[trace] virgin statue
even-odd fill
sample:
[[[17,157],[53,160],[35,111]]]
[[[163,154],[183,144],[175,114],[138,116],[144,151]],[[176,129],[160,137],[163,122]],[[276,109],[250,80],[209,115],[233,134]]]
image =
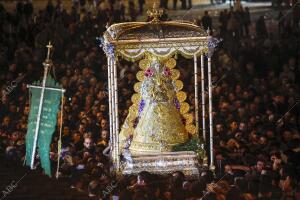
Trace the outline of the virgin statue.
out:
[[[169,68],[176,66],[167,67],[166,62],[153,58],[143,66],[142,65],[143,72],[140,84],[136,91],[138,92],[137,97],[132,99],[137,102],[134,110],[135,104],[131,108],[120,133],[121,146],[124,148],[129,148],[130,152],[149,153],[154,153],[172,151],[173,146],[184,143],[188,140],[189,135],[186,129],[185,119],[182,113],[180,100],[178,100],[177,95],[180,89],[176,86],[174,76],[175,71]]]

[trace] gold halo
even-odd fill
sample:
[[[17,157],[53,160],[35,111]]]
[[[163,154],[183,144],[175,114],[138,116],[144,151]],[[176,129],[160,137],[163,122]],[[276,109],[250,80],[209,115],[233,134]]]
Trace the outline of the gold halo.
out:
[[[138,82],[134,84],[134,90],[135,92],[140,93],[141,84],[143,83],[140,82]]]
[[[188,113],[184,114],[183,117],[184,117],[186,121],[186,125],[191,124],[193,122],[193,118],[194,118],[192,114]]]
[[[150,66],[150,60],[148,59],[142,59],[139,63],[139,65],[140,69],[145,70]]]
[[[144,80],[145,76],[144,77],[144,72],[143,71],[139,71],[139,73],[138,71],[136,75],[137,79],[137,80],[142,81]]]
[[[168,68],[172,69],[175,68],[176,64],[176,60],[173,58],[171,58],[167,60],[165,64]]]
[[[192,135],[196,134],[196,127],[192,124],[190,124],[185,127],[188,133],[191,133]]]
[[[180,71],[176,69],[171,69],[171,76],[173,80],[177,80],[178,79],[180,75]]]
[[[178,90],[182,90],[183,88],[183,82],[180,80],[176,80],[175,83],[175,85]]]
[[[133,104],[138,105],[138,104],[141,99],[141,95],[137,93],[136,93],[132,95],[131,100],[133,103]]]
[[[187,96],[185,92],[181,91],[179,91],[176,95],[179,102],[184,102],[186,100]]]
[[[184,102],[180,104],[180,112],[181,114],[185,114],[189,111],[190,107],[188,103]]]

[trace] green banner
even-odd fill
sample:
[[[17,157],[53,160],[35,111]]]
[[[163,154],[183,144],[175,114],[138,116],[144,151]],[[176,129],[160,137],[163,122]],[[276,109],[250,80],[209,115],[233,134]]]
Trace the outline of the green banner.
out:
[[[41,165],[47,175],[51,177],[51,169],[49,153],[50,153],[50,145],[52,140],[52,136],[55,130],[57,121],[57,115],[59,108],[60,102],[62,95],[62,91],[56,91],[47,89],[47,87],[62,89],[62,87],[49,75],[46,81],[46,88],[44,94],[43,102],[38,135],[37,146],[38,153],[41,161]],[[28,128],[26,136],[26,164],[30,167],[34,140],[38,113],[41,93],[41,88],[32,88],[31,86],[30,91],[31,100],[30,103],[30,110],[28,122]],[[41,81],[38,81],[32,84],[36,86],[42,86]]]

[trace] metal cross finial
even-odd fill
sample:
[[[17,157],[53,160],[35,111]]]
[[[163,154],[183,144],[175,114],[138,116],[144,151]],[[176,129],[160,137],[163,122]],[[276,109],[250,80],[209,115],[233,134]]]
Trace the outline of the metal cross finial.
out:
[[[158,22],[159,20],[159,16],[160,18],[163,14],[163,10],[162,9],[158,9],[157,4],[154,2],[152,10],[148,10],[147,12],[148,16],[153,18],[152,22]]]
[[[50,54],[51,50],[53,47],[51,43],[51,42],[50,40],[47,46],[46,46],[48,50],[47,53],[47,60],[51,59],[50,58]]]

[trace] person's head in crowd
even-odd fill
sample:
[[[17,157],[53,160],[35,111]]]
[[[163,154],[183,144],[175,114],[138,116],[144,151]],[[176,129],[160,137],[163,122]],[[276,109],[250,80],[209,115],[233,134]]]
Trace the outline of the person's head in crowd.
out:
[[[100,191],[99,182],[96,180],[94,180],[90,182],[88,186],[88,189],[89,197],[94,197],[98,196]]]
[[[240,141],[242,138],[242,132],[238,131],[237,131],[234,136],[237,141]]]
[[[81,134],[78,132],[74,132],[72,136],[72,141],[75,143],[77,143],[81,141],[82,139]]]
[[[79,133],[83,135],[86,130],[86,126],[84,122],[83,124],[82,121],[79,125],[78,132],[79,130]]]
[[[11,141],[15,143],[15,141],[16,143],[19,138],[20,140],[20,133],[16,131],[14,131],[11,135],[10,140],[11,138]]]
[[[109,141],[109,131],[105,129],[104,129],[100,131],[100,137],[97,142],[97,145],[100,145],[107,146]]]
[[[214,179],[213,172],[209,170],[205,170],[201,172],[200,176],[205,180],[206,184],[213,182]]]
[[[228,174],[233,175],[234,173],[232,169],[231,165],[227,165],[229,164],[225,165],[224,170],[225,173]]]
[[[105,91],[101,90],[100,90],[97,95],[97,99],[101,101],[105,99],[107,96]]]
[[[84,146],[86,149],[90,149],[94,148],[94,142],[92,138],[90,137],[85,137],[84,140]]]
[[[89,116],[86,118],[86,122],[87,126],[88,127],[92,126],[93,120],[91,116]]]
[[[97,79],[94,77],[90,79],[89,82],[90,86],[91,86],[95,87],[97,83]]]
[[[259,141],[258,141],[260,145],[265,147],[267,145],[268,141],[266,137],[265,136],[261,136],[259,139]]]
[[[256,131],[251,131],[249,135],[249,141],[252,143],[256,143],[258,141],[258,137]]]
[[[190,181],[184,181],[182,185],[182,188],[186,191],[190,190],[190,189],[192,182]]]
[[[105,104],[101,104],[100,107],[100,112],[101,112],[105,113],[107,110],[107,106]]]
[[[172,187],[177,188],[178,188],[182,189],[184,180],[185,180],[185,176],[183,172],[179,171],[175,171],[177,172],[172,173],[172,176],[171,181]]]
[[[104,129],[102,130],[101,131],[101,140],[103,140],[107,141],[109,138],[109,134],[108,130]]]
[[[268,139],[269,140],[274,138],[275,136],[274,131],[272,130],[267,130],[265,134],[265,135]]]
[[[266,162],[264,161],[266,160],[261,159],[258,159],[256,164],[255,168],[259,173],[263,172],[261,171],[265,169]]]
[[[131,100],[126,100],[126,104],[125,102],[126,106],[126,108],[129,108],[132,104]]]
[[[108,121],[107,120],[103,118],[104,119],[101,119],[100,125],[101,129],[107,129],[108,127]]]
[[[168,188],[166,191],[165,189],[162,195],[164,200],[172,200],[172,194],[170,190]]]
[[[224,139],[223,141],[222,138],[219,142],[219,146],[223,148],[226,148],[226,144],[227,145]]]
[[[134,74],[129,72],[129,73],[126,74],[126,77],[129,82],[134,81],[135,77]]]
[[[122,93],[122,97],[128,97],[130,94],[129,90],[126,88],[122,88],[121,93]]]
[[[142,171],[138,173],[137,180],[137,185],[145,186],[149,184],[151,178],[151,174],[149,172],[145,171]]]
[[[91,115],[92,113],[93,118],[96,117],[98,112],[99,112],[99,108],[95,106],[93,107],[92,108]]]
[[[292,131],[291,131],[287,129],[288,130],[284,130],[282,134],[282,138],[284,142],[288,142],[292,140],[293,136],[293,135]]]
[[[29,111],[30,111],[29,105],[25,105],[24,109],[23,114],[27,116],[29,115]]]
[[[239,125],[239,130],[243,132],[247,131],[247,127],[245,122],[240,122]]]
[[[85,132],[83,135],[84,140],[86,138],[92,138],[92,133],[90,132]]]
[[[97,121],[100,122],[101,122],[101,121],[103,118],[103,113],[101,112],[97,112],[96,117],[97,117]]]
[[[217,123],[216,126],[216,132],[218,133],[222,133],[224,131],[223,124],[219,123]]]
[[[221,180],[215,183],[211,183],[207,185],[207,191],[211,192],[215,192],[217,195],[217,199],[226,199],[226,196],[229,190],[230,190],[230,186],[229,185],[226,181]]]
[[[80,129],[82,130],[80,131],[88,129],[88,122],[87,118],[89,117],[85,116],[82,120],[81,118],[81,124],[83,125],[84,129]]]
[[[10,127],[11,123],[11,120],[9,116],[5,116],[3,119],[2,124],[3,127]]]
[[[107,185],[112,181],[108,178],[110,177],[106,174],[108,173],[103,173],[100,178],[101,179],[99,179],[101,184],[103,185]]]
[[[71,134],[70,130],[68,126],[64,126],[63,129],[63,136],[69,136]]]
[[[230,125],[230,130],[233,132],[237,130],[238,126],[237,122],[233,121]]]
[[[231,138],[231,139],[228,140],[227,145],[227,149],[233,151],[239,148],[240,146],[240,145],[236,139]]]
[[[197,181],[193,182],[190,186],[189,190],[188,191],[188,198],[186,199],[190,200],[199,199],[203,196],[203,194],[206,188],[206,184],[204,179],[202,178],[201,178]]]

